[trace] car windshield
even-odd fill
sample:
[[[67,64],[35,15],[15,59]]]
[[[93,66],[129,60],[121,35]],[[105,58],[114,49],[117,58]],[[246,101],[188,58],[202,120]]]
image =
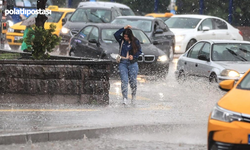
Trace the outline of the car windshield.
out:
[[[63,14],[63,12],[59,12],[51,11],[51,14],[46,16],[48,17],[48,18],[46,22],[50,22],[55,23],[59,22],[59,21]],[[32,14],[34,15],[31,15],[27,18],[37,17],[37,14]]]
[[[220,44],[214,44],[212,48],[212,60],[215,61],[250,61],[250,44],[234,43],[224,43]]]
[[[248,73],[244,78],[238,85],[237,88],[248,90],[250,90],[250,72],[248,72]]]
[[[111,22],[111,11],[107,9],[103,9],[83,8],[78,8],[72,15],[70,19],[70,21],[75,22],[85,22],[102,23],[107,23]]]
[[[127,9],[121,8],[120,9],[122,16],[134,16],[135,15],[133,11],[131,9]]]
[[[119,29],[102,29],[101,35],[102,41],[104,41],[106,43],[112,43],[117,42],[114,36],[114,33]],[[132,29],[134,35],[141,43],[142,44],[150,44],[150,40],[148,38],[145,34],[145,33],[140,30]]]
[[[193,29],[197,26],[201,19],[195,18],[179,17],[172,17],[168,19],[165,22],[169,28],[178,28],[189,29]]]
[[[124,18],[116,18],[116,19],[112,21],[112,23],[117,24],[128,25],[128,24],[132,26],[133,27],[139,28],[140,29],[144,31],[145,32],[151,32],[152,30],[152,21],[150,20],[140,19],[142,20],[138,19]]]

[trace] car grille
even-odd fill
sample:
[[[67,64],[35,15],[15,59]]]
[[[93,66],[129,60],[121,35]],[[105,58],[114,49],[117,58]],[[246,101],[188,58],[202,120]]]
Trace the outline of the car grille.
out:
[[[80,31],[78,30],[72,30],[70,31],[71,35],[75,35]]]
[[[153,55],[140,55],[138,58],[138,62],[148,62],[148,63],[156,61],[155,60],[155,56]]]
[[[25,31],[23,30],[14,30],[15,33],[23,33]]]

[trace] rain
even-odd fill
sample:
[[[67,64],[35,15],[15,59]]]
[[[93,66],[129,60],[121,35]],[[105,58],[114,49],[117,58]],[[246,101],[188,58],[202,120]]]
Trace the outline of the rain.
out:
[[[109,105],[73,104],[64,104],[59,102],[54,104],[46,104],[36,103],[30,104],[0,103],[0,144],[0,150],[30,150],[35,149],[39,150],[50,149],[66,150],[70,149],[77,150],[87,149],[96,150],[150,150],[154,149],[165,150],[203,150],[207,149],[207,143],[208,135],[207,131],[209,115],[217,103],[227,92],[220,89],[217,83],[212,83],[206,78],[195,77],[191,76],[183,81],[177,81],[176,74],[178,59],[183,53],[174,54],[173,60],[168,60],[169,67],[166,75],[159,77],[157,73],[148,71],[146,75],[138,75],[137,80],[137,93],[135,106],[131,104],[131,91],[130,86],[128,92],[128,104],[124,106],[122,103],[121,84],[120,78],[116,71],[110,76]],[[205,15],[213,15],[222,18],[238,29],[249,24],[248,14],[239,2],[235,2],[233,7],[234,13],[232,19],[229,10],[229,0],[215,1],[211,6],[207,0],[169,0],[165,1],[161,0],[148,1],[136,0],[112,0],[110,1],[124,4],[130,7],[137,16],[143,16],[149,13],[158,12],[164,13],[172,11],[176,14],[198,14],[202,11]],[[80,2],[84,2],[84,0],[51,0],[52,4],[64,8],[76,8]],[[24,135],[25,140],[17,137],[17,142],[7,141],[6,144],[3,137],[12,135]],[[37,134],[42,137],[42,133],[46,134],[45,140],[32,138],[32,134]],[[54,55],[60,55],[60,48],[58,45],[51,54]],[[11,46],[6,43],[2,49],[11,50]],[[65,27],[70,28],[78,25],[74,23]],[[175,3],[176,7],[171,7],[171,1]],[[249,36],[245,36],[243,40],[250,40]],[[115,41],[114,45],[118,47],[118,43]],[[97,60],[102,58],[100,54],[98,56]],[[200,6],[201,1],[203,1],[203,6]],[[106,59],[111,57],[102,56]],[[97,44],[104,45],[103,43],[95,43]],[[65,57],[72,57],[66,54]],[[82,41],[76,39],[79,43]],[[70,38],[70,42],[74,39]],[[245,6],[247,2],[244,1]]]

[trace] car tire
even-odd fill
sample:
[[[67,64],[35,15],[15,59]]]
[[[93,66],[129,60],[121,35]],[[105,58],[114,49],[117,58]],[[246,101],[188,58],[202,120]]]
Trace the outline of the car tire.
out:
[[[17,45],[10,45],[8,46],[12,49],[10,50],[19,50],[19,47],[21,46]]]
[[[192,39],[188,42],[186,49],[186,51],[194,44],[197,42],[196,40]]]
[[[69,52],[69,56],[75,56],[74,50],[72,48]]]
[[[174,57],[174,46],[172,45],[169,50],[169,60],[172,61]]]
[[[68,46],[62,45],[64,46],[60,45],[59,46],[59,55],[66,55],[67,53]]]
[[[212,73],[209,77],[209,82],[212,83],[218,83],[217,76],[215,73]]]
[[[179,73],[177,77],[177,82],[180,84],[184,83],[186,79],[186,76],[183,70],[179,71]]]

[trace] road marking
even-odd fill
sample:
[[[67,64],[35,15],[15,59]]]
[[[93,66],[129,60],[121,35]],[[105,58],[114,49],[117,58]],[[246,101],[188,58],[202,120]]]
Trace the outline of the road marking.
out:
[[[149,98],[138,96],[136,96],[136,100],[151,100]],[[122,94],[120,94],[113,92],[109,92],[110,95],[122,96]],[[133,97],[129,96],[127,97],[130,99]]]
[[[100,110],[92,109],[0,109],[0,112],[76,112],[91,111],[98,111]]]

